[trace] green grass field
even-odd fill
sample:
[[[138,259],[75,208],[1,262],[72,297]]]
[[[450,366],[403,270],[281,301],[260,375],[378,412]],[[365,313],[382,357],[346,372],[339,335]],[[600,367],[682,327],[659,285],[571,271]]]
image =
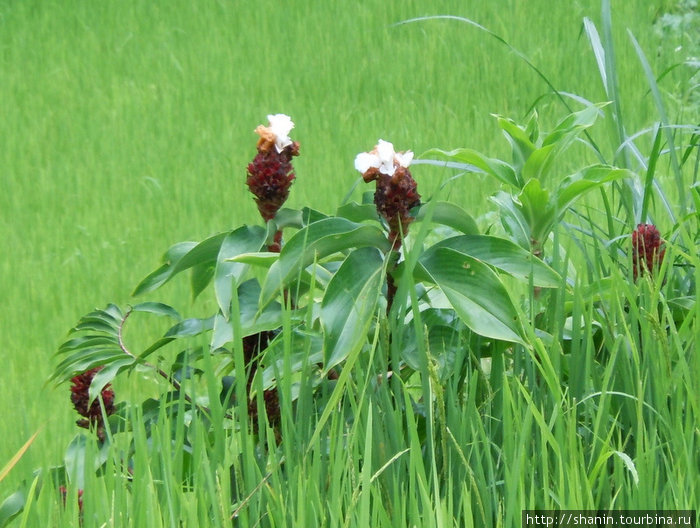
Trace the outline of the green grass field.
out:
[[[59,464],[76,430],[67,384],[57,388],[45,385],[54,365],[53,354],[79,316],[108,302],[129,303],[134,286],[155,267],[166,248],[180,240],[201,240],[214,233],[260,220],[245,186],[245,169],[255,152],[254,128],[270,113],[288,113],[297,124],[292,137],[302,145],[289,207],[307,206],[332,214],[360,177],[353,168],[354,157],[383,138],[419,154],[431,148],[467,147],[507,160],[509,149],[491,113],[523,121],[535,102],[543,123],[550,128],[567,113],[539,76],[503,44],[471,26],[454,20],[431,20],[395,26],[395,22],[437,14],[458,15],[481,23],[526,55],[558,89],[598,103],[607,100],[582,18],[602,24],[599,1],[368,1],[242,2],[224,0],[197,2],[121,0],[78,2],[0,0],[0,84],[3,191],[0,195],[0,237],[5,249],[0,265],[0,355],[0,466],[4,465],[35,431],[42,430],[35,442],[0,485],[0,501],[31,476],[33,469]],[[645,444],[632,454],[639,483],[634,485],[622,438],[607,438],[592,456],[602,466],[585,466],[575,454],[586,451],[585,438],[575,430],[577,407],[567,407],[564,392],[528,395],[525,386],[505,385],[501,455],[509,461],[505,482],[488,480],[504,473],[495,467],[474,468],[481,444],[494,439],[473,402],[449,401],[435,427],[449,426],[456,447],[447,491],[434,489],[430,463],[424,467],[412,446],[421,441],[381,390],[369,398],[369,364],[361,365],[346,402],[359,416],[344,445],[303,444],[313,426],[292,431],[283,469],[268,460],[265,501],[242,513],[244,526],[406,526],[461,526],[479,516],[463,498],[480,491],[478,502],[504,526],[519,526],[520,508],[542,504],[537,486],[547,484],[562,494],[547,501],[552,508],[595,508],[603,496],[617,495],[624,508],[697,508],[700,503],[699,357],[695,348],[678,374],[681,388],[661,374],[652,405],[669,399],[668,423],[640,425]],[[226,524],[228,488],[203,469],[192,493],[174,491],[166,505],[155,494],[168,475],[167,457],[140,474],[136,488],[127,494],[116,478],[94,479],[95,500],[86,498],[86,514],[102,520],[96,526],[203,526],[203,502],[214,506],[212,526]],[[612,12],[622,110],[630,135],[659,121],[658,110],[627,30],[636,38],[657,75],[687,58],[688,36],[679,31],[663,39],[653,27],[663,14],[674,10],[674,1],[614,2]],[[451,185],[445,197],[470,211],[483,228],[489,224],[490,196],[499,187],[486,177],[468,174]],[[700,107],[688,97],[687,69],[673,69],[658,82],[671,123],[698,125]],[[42,526],[56,514],[56,526],[77,526],[77,510],[61,516],[58,497],[43,491],[30,514],[11,526]],[[604,437],[615,412],[647,415],[641,404],[615,411],[618,402],[601,399],[592,418],[595,436]],[[584,375],[602,378],[608,389],[639,395],[650,389],[639,372],[614,385],[611,365]],[[426,199],[453,173],[423,164],[412,171]],[[669,354],[681,354],[697,344],[699,309],[696,302]],[[611,164],[617,147],[609,118],[592,128],[592,135]],[[681,200],[668,159],[660,158],[657,176],[676,207]],[[167,287],[164,300],[187,310],[190,295],[184,283]],[[138,379],[116,382],[117,396],[146,390]],[[222,443],[222,466],[235,464],[237,445]],[[630,362],[629,369],[667,368],[647,357]],[[592,157],[579,147],[565,163],[578,167]],[[662,233],[675,227],[656,201]],[[203,297],[189,311],[204,314],[215,301]],[[582,292],[573,302],[588,321],[588,304]],[[341,417],[332,417],[327,427],[344,435]],[[684,172],[686,188],[697,182],[697,169]],[[639,138],[640,150],[650,152],[653,136]],[[391,428],[407,427],[408,442]],[[634,295],[620,286],[616,293],[631,300]],[[655,437],[654,428],[668,427],[671,432]],[[440,398],[457,397],[449,385]],[[678,410],[684,398],[696,408]],[[131,521],[113,512],[127,508]],[[592,198],[592,212],[601,206]]]

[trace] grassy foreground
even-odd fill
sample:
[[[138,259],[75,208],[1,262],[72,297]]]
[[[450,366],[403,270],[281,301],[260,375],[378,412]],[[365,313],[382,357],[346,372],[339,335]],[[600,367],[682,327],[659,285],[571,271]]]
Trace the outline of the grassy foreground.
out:
[[[558,88],[597,101],[606,99],[581,22],[585,15],[600,23],[597,3],[555,4],[540,2],[485,3],[443,2],[438,9],[426,2],[307,3],[281,8],[278,4],[106,2],[94,5],[53,2],[0,2],[2,61],[0,93],[5,109],[1,129],[6,188],[0,199],[0,233],[8,251],[0,266],[0,300],[4,307],[0,344],[5,360],[1,381],[0,465],[43,425],[39,438],[0,486],[2,499],[37,467],[57,464],[76,429],[66,390],[42,387],[51,369],[51,355],[78,315],[109,300],[128,302],[132,288],[153,266],[164,249],[177,240],[198,240],[232,225],[255,221],[254,203],[244,194],[243,171],[253,152],[253,129],[268,112],[287,112],[298,122],[294,137],[303,145],[290,204],[333,211],[357,179],[351,160],[382,137],[419,153],[431,147],[471,147],[495,157],[507,154],[490,112],[521,119],[547,88],[537,75],[498,42],[463,24],[440,20],[394,27],[392,23],[418,16],[447,13],[479,21],[525,52]],[[697,315],[679,323],[662,356],[627,351],[607,334],[613,357],[594,364],[596,342],[587,281],[580,277],[572,301],[584,323],[579,331],[591,337],[574,384],[587,400],[575,402],[555,379],[571,367],[555,364],[544,384],[529,388],[515,377],[502,386],[502,416],[489,419],[491,408],[475,405],[477,395],[459,393],[457,386],[430,386],[439,403],[433,423],[441,444],[419,449],[425,438],[417,417],[397,410],[394,398],[409,400],[420,387],[375,386],[376,365],[368,358],[358,365],[342,405],[355,418],[349,431],[340,412],[326,425],[332,446],[314,438],[313,407],[301,408],[302,420],[283,420],[284,447],[263,462],[242,450],[252,441],[222,434],[216,456],[199,452],[197,479],[190,491],[170,480],[178,453],[142,451],[132,489],[127,492],[117,470],[86,484],[85,516],[110,526],[223,525],[234,512],[243,526],[367,525],[480,526],[499,518],[504,526],[518,526],[521,507],[600,507],[602,497],[616,497],[609,507],[697,507],[700,497],[698,481],[698,395]],[[658,73],[679,60],[676,42],[661,42],[651,29],[654,19],[674,6],[634,2],[614,7],[617,66],[626,126],[636,132],[659,118],[626,30],[629,26]],[[608,298],[618,303],[611,314],[620,334],[635,335],[640,320],[645,321],[638,342],[660,342],[658,328],[669,325],[663,301],[660,316],[648,308],[659,303],[653,291],[642,292],[646,308],[627,317],[626,306],[638,303],[638,291],[627,289],[622,271],[613,271]],[[77,522],[77,500],[62,514],[60,502],[47,486],[19,525],[72,525]],[[489,210],[486,199],[496,188],[488,179],[458,179],[448,195],[478,217]],[[612,425],[622,415],[638,417],[637,445],[629,446]],[[447,175],[443,170],[422,166],[417,176],[429,195]],[[537,109],[552,124],[563,112],[551,96],[540,101]],[[227,475],[212,468],[235,468],[248,493],[238,497]],[[605,123],[596,137],[612,162],[615,145]],[[697,123],[697,108],[684,115],[668,96],[671,118]],[[683,71],[674,70],[661,82],[663,91],[673,95]],[[589,247],[583,253],[601,261],[600,269],[614,269],[602,248]],[[175,285],[167,292],[175,305],[188,303],[186,288]],[[143,390],[140,379],[117,388],[123,395]],[[666,165],[673,206],[680,200]],[[205,312],[212,301],[202,298],[192,310]],[[550,313],[552,327],[566,323],[556,311]],[[583,416],[592,425],[589,431],[576,430]],[[538,494],[541,487],[554,491],[545,499]],[[387,352],[374,343],[375,357]],[[627,396],[604,396],[607,390]]]

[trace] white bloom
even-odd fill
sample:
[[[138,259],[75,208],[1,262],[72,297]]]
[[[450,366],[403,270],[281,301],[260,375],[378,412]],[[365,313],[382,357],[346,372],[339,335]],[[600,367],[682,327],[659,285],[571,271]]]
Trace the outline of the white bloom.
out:
[[[371,168],[379,168],[380,164],[378,156],[374,154],[366,152],[364,152],[357,155],[355,161],[355,167],[359,172],[363,174],[367,172]]]
[[[372,151],[358,154],[355,160],[355,167],[359,172],[363,174],[371,168],[377,168],[380,173],[392,176],[394,173],[397,165],[406,168],[409,166],[413,158],[413,152],[409,151],[396,153],[392,143],[380,139],[377,145]]]
[[[413,152],[409,150],[403,153],[399,152],[395,154],[395,160],[401,167],[408,168],[410,165],[414,156]]]
[[[292,122],[290,117],[284,114],[276,114],[274,115],[268,115],[269,125],[268,129],[272,132],[275,137],[275,146],[277,151],[280,152],[286,147],[292,144],[292,142],[289,136],[290,131],[294,128],[294,123]]]

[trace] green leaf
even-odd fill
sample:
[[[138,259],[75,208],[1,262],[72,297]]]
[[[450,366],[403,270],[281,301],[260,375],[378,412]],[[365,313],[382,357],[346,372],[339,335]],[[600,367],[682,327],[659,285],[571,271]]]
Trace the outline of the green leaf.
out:
[[[425,154],[439,154],[451,160],[466,163],[474,166],[504,183],[520,189],[522,184],[514,168],[505,162],[497,159],[489,158],[471,149],[462,148],[449,151],[445,151],[438,149],[431,149]]]
[[[121,372],[136,364],[136,359],[127,355],[123,355],[123,357],[112,362],[106,365],[102,369],[97,372],[93,378],[89,388],[89,404],[93,403],[92,402],[107,384],[112,382],[115,377]]]
[[[144,278],[131,295],[137,296],[157,289],[170,279],[173,273],[174,268],[183,257],[198,244],[195,242],[182,242],[172,246],[162,257],[162,266]]]
[[[292,227],[300,230],[305,224],[303,211],[287,208],[281,208],[276,214],[273,221],[277,229],[282,229],[286,227]]]
[[[503,284],[495,272],[485,264],[460,252],[447,248],[441,248],[421,256],[414,271],[415,279],[434,283],[441,289],[462,321],[477,334],[487,337],[525,344],[517,312]]]
[[[233,262],[268,268],[279,259],[280,254],[276,252],[271,252],[262,251],[258,252],[253,252],[241,254],[226,260]]]
[[[207,318],[193,318],[187,319],[175,325],[166,332],[164,338],[174,337],[175,338],[196,336],[208,331],[212,330],[214,323],[214,316]]]
[[[190,281],[193,302],[198,296],[208,285],[214,277],[216,266],[215,260],[206,262],[196,265],[191,268],[191,274]]]
[[[608,103],[587,106],[583,110],[571,114],[564,118],[544,139],[541,147],[532,152],[523,168],[523,178],[526,182],[531,179],[537,179],[544,180],[547,176],[552,165],[558,155],[565,151],[581,133],[594,124],[595,120],[601,113],[600,109]]]
[[[491,201],[497,204],[500,210],[500,216],[501,222],[507,234],[521,247],[529,250],[531,243],[531,233],[529,224],[523,215],[518,204],[514,200],[511,194],[501,191],[491,197]]]
[[[606,183],[616,180],[629,177],[634,177],[634,174],[627,170],[604,165],[596,165],[585,168],[581,171],[569,176],[562,181],[556,194],[556,199],[559,211],[563,214],[568,207],[585,193],[597,188]]]
[[[215,235],[199,243],[184,255],[173,267],[172,276],[183,271],[198,265],[215,262],[223,242],[229,233],[226,232]]]
[[[339,251],[355,247],[376,247],[388,252],[390,245],[385,234],[378,227],[355,223],[343,218],[332,217],[320,220],[309,225],[295,234],[282,249],[279,260],[272,265],[264,282],[261,295],[261,305],[265,306],[283,289],[285,285],[316,259],[320,259]]]
[[[550,192],[542,187],[540,181],[536,179],[531,179],[523,188],[516,199],[519,204],[519,208],[529,227],[532,239],[534,239],[535,243],[541,245],[545,242],[555,223],[558,212],[550,199]]]
[[[57,352],[57,355],[63,354],[74,350],[78,350],[84,348],[96,348],[100,346],[113,346],[118,345],[118,336],[116,335],[90,335],[82,336],[70,339],[61,344]]]
[[[0,528],[7,526],[9,522],[13,519],[20,513],[21,513],[26,503],[26,494],[22,491],[17,491],[5,499],[0,506]]]
[[[118,348],[96,348],[94,349],[83,349],[69,356],[56,367],[49,379],[57,383],[61,383],[69,380],[74,376],[96,367],[99,367],[124,358],[124,354],[122,350]]]
[[[180,314],[172,307],[163,303],[157,302],[143,302],[132,307],[132,311],[137,312],[144,312],[162,316],[166,316],[178,321],[182,320]]]
[[[499,116],[495,116],[500,127],[509,137],[513,151],[514,158],[520,162],[521,167],[536,149],[536,146],[527,135],[526,131],[510,119]]]
[[[532,275],[533,285],[552,288],[561,286],[561,278],[555,271],[531,253],[512,242],[503,238],[484,235],[465,235],[445,239],[426,250],[425,255],[429,255],[441,248],[448,248],[472,257],[497,268],[515,277],[528,281]]]
[[[231,262],[230,259],[241,254],[258,251],[264,246],[266,234],[265,230],[258,226],[251,227],[243,226],[226,235],[221,245],[217,258],[214,283],[215,293],[221,311],[228,321],[232,292],[232,288],[238,284],[248,268],[247,264]]]
[[[354,222],[373,221],[379,221],[380,219],[379,214],[378,216],[376,205],[373,203],[367,203],[359,204],[355,202],[351,202],[341,206],[337,209],[336,216],[345,218]]]
[[[366,340],[366,332],[375,313],[384,274],[384,262],[381,254],[376,248],[362,248],[350,253],[329,283],[322,301],[320,319],[324,334],[324,364],[326,371],[344,360],[356,347],[361,346]]]
[[[432,218],[432,222],[445,225],[463,233],[470,235],[475,235],[479,233],[476,223],[472,217],[462,208],[453,203],[440,201],[434,205]],[[416,220],[424,220],[426,208],[421,206],[416,216]]]
[[[64,464],[68,478],[72,485],[79,489],[84,489],[84,484],[86,472],[86,446],[87,440],[86,436],[82,434],[78,434],[73,439],[68,446],[64,455]]]

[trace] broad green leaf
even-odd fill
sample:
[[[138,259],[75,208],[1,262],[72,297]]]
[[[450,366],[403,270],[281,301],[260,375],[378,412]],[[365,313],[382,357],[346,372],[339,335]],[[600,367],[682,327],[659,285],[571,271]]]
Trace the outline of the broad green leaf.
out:
[[[539,180],[532,178],[523,188],[516,199],[520,206],[519,208],[529,227],[532,239],[538,244],[543,244],[551,231],[556,220],[557,212],[550,198],[550,192],[542,187]]]
[[[287,208],[281,208],[276,214],[273,220],[276,229],[282,229],[286,227],[292,227],[300,230],[305,224],[303,211]]]
[[[579,172],[567,177],[560,185],[556,195],[558,207],[562,214],[572,203],[588,191],[595,189],[608,182],[620,179],[635,176],[630,171],[609,166],[601,165],[597,165],[588,167]]]
[[[320,220],[309,225],[295,234],[282,249],[279,260],[272,265],[264,282],[261,295],[261,306],[267,305],[285,286],[285,285],[316,259],[320,259],[339,251],[355,247],[376,247],[388,252],[390,244],[385,235],[380,229],[374,226],[359,224],[343,218],[332,217]]]
[[[462,321],[477,334],[487,337],[525,344],[517,312],[503,284],[495,272],[483,262],[448,248],[441,248],[421,256],[413,274],[417,280],[432,282],[441,289]]]
[[[168,281],[172,275],[175,267],[180,260],[198,244],[195,242],[182,242],[172,246],[162,257],[163,264],[156,270],[141,281],[132,294],[134,296],[140,295],[154,290],[158,288]]]
[[[215,262],[223,242],[229,233],[223,232],[212,236],[199,243],[189,251],[174,265],[173,269],[172,276],[183,271],[198,265]]]
[[[260,299],[261,288],[257,280],[252,279],[243,283],[238,290],[239,302],[239,315],[241,327],[243,333],[242,337],[281,327],[283,316],[281,303],[276,302],[272,302],[268,304],[261,310],[258,304]],[[301,315],[293,311],[290,315],[292,321],[295,322],[299,320]]]
[[[508,135],[514,152],[514,156],[521,164],[520,166],[525,163],[532,153],[536,150],[536,146],[527,135],[526,131],[511,120],[500,116],[496,116],[500,128]]]
[[[453,203],[440,201],[434,207],[432,217],[432,222],[445,225],[463,233],[470,235],[475,235],[479,232],[475,221],[465,210]],[[425,207],[421,206],[415,219],[419,221],[425,217]]]
[[[500,210],[500,216],[501,222],[506,232],[520,247],[529,249],[531,245],[531,232],[528,224],[520,209],[519,204],[516,203],[512,195],[506,192],[500,191],[491,197],[491,201],[497,204]]]
[[[157,302],[143,302],[132,307],[133,312],[144,312],[162,316],[166,316],[178,321],[182,320],[180,314],[172,307],[166,304]]]
[[[609,104],[605,102],[589,106],[579,111],[566,116],[543,140],[543,146],[557,143],[560,144],[564,141],[572,141],[584,130],[592,126],[601,114],[601,109]]]
[[[555,271],[531,253],[511,241],[498,237],[483,235],[465,235],[446,239],[434,245],[424,253],[428,255],[442,248],[449,248],[482,261],[520,279],[529,281],[531,275],[534,286],[555,288],[561,286],[561,278]]]
[[[190,282],[191,286],[192,300],[194,301],[198,296],[208,285],[214,277],[216,266],[216,260],[205,262],[196,265],[191,268]]]
[[[212,329],[214,322],[214,316],[207,318],[192,318],[184,320],[170,328],[166,333],[164,337],[166,338],[171,337],[179,338],[180,337],[187,337],[199,335]]]
[[[86,464],[85,455],[87,439],[84,434],[78,434],[73,439],[68,446],[64,455],[64,464],[69,481],[79,489],[84,489],[84,484],[86,472]]]
[[[450,151],[445,151],[438,149],[431,149],[425,154],[439,154],[451,160],[457,161],[469,164],[474,166],[504,183],[517,188],[521,187],[522,183],[513,167],[506,163],[500,160],[486,157],[478,152],[470,149],[463,148]]]
[[[345,218],[354,222],[373,221],[379,221],[380,218],[377,212],[376,204],[370,203],[359,204],[355,202],[351,202],[341,206],[337,210],[336,216]]]
[[[0,506],[0,528],[3,528],[23,510],[26,503],[26,497],[24,491],[17,491],[5,499]]]
[[[219,307],[228,321],[232,290],[240,281],[248,268],[246,264],[233,262],[229,260],[238,255],[259,251],[265,243],[265,230],[257,226],[250,227],[242,226],[227,235],[221,245],[217,258],[214,283],[215,293]]]
[[[106,365],[102,369],[97,372],[93,378],[89,388],[89,402],[91,403],[108,383],[111,383],[116,376],[121,372],[136,364],[136,359],[127,355],[123,355],[122,359],[118,359]]]
[[[326,371],[341,362],[357,347],[362,345],[366,340],[366,332],[375,313],[384,274],[384,262],[381,254],[376,248],[362,248],[350,253],[329,283],[322,301],[320,319],[324,334],[324,367]]]
[[[593,125],[602,108],[607,103],[596,105],[591,105],[578,112],[572,113],[561,121],[554,130],[545,137],[541,147],[532,152],[523,168],[523,178],[525,182],[531,179],[545,180],[555,159],[571,145],[578,135],[588,128]]]

